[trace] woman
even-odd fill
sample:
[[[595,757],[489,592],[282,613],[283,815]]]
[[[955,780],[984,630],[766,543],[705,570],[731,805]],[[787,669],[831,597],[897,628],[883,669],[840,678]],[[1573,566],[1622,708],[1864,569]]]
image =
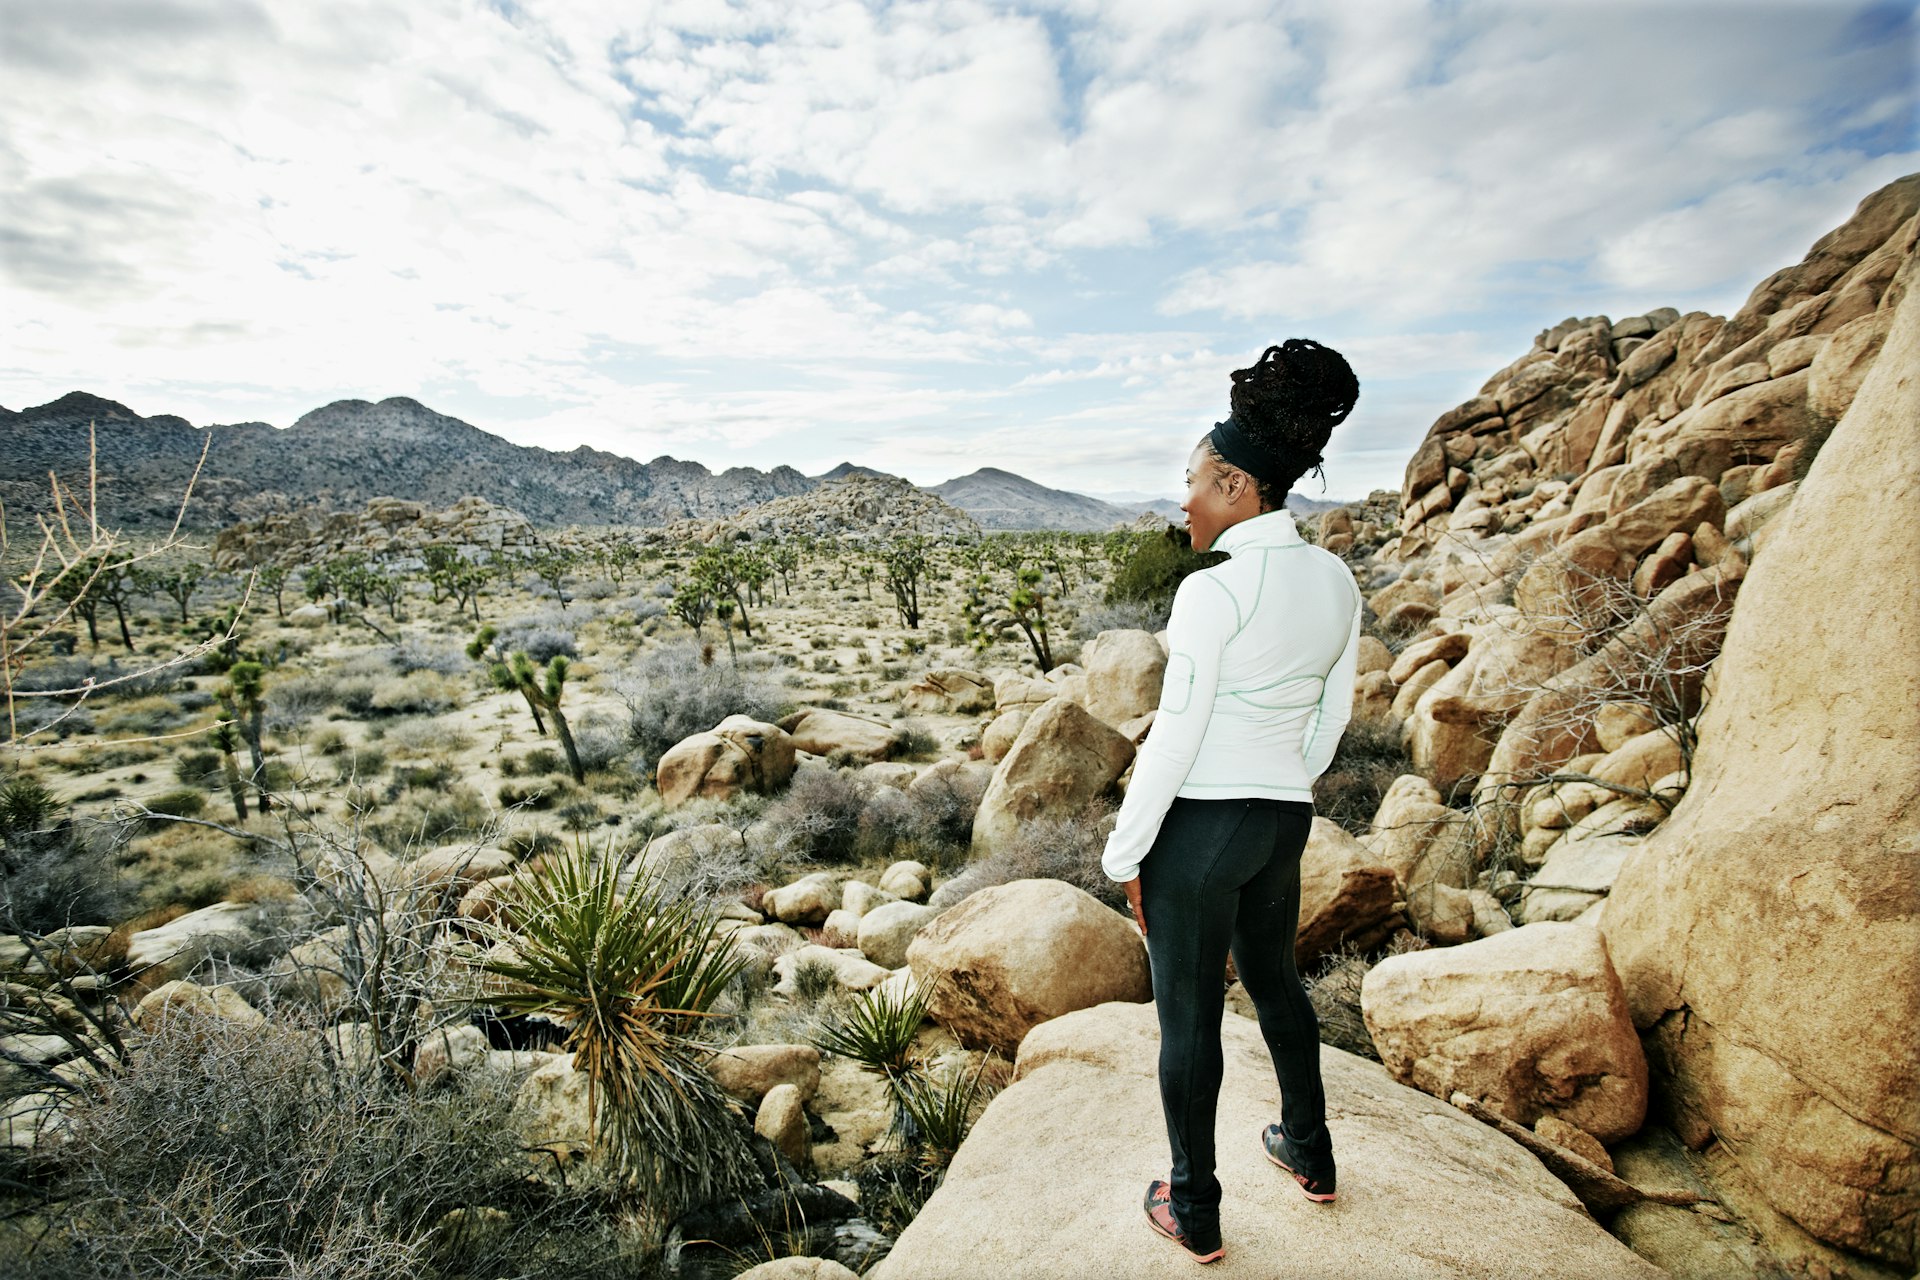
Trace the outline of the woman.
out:
[[[1187,524],[1195,549],[1228,552],[1230,561],[1188,576],[1176,592],[1167,631],[1169,654],[1160,704],[1102,859],[1107,876],[1123,885],[1148,947],[1161,1034],[1159,1079],[1173,1161],[1169,1180],[1151,1183],[1145,1204],[1150,1225],[1203,1263],[1222,1258],[1214,1151],[1215,1112],[1222,1071],[1220,1033],[1228,952],[1257,1013],[1282,1091],[1282,1120],[1261,1135],[1268,1157],[1318,1203],[1335,1199],[1335,1171],[1319,1067],[1318,1023],[1294,967],[1293,948],[1299,909],[1299,865],[1312,820],[1312,782],[1327,766],[1349,717],[1360,626],[1360,597],[1350,572],[1338,558],[1303,541],[1282,504],[1289,488],[1319,465],[1330,431],[1352,410],[1359,384],[1338,352],[1295,338],[1232,374],[1231,415],[1196,446],[1188,462]]]

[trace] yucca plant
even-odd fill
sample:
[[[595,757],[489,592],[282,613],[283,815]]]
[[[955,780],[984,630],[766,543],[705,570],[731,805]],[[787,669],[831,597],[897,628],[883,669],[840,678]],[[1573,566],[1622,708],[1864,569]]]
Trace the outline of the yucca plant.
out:
[[[696,1030],[749,957],[715,936],[719,916],[710,903],[670,892],[652,874],[609,849],[598,856],[584,843],[567,855],[547,857],[537,870],[517,878],[508,893],[499,938],[511,944],[514,957],[483,962],[482,969],[501,981],[486,999],[498,1008],[546,1015],[565,1024],[576,1068],[588,1074],[590,1121],[606,1151],[667,1219],[690,1207],[757,1186],[758,1169],[743,1125],[703,1064],[713,1048]]]
[[[905,992],[876,987],[853,1001],[843,1018],[818,1030],[812,1040],[819,1049],[844,1056],[892,1082],[909,1074],[914,1068],[913,1042],[931,1004],[934,984],[915,984]]]
[[[944,1168],[951,1160],[972,1125],[976,1105],[987,1091],[982,1082],[992,1055],[982,1055],[977,1065],[970,1073],[963,1064],[949,1064],[938,1076],[922,1071],[911,1072],[896,1085],[896,1096],[910,1126],[918,1158],[930,1168]]]

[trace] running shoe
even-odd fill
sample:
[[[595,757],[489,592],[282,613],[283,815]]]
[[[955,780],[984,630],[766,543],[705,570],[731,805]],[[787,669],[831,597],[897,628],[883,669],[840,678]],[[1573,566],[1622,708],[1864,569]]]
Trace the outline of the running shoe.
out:
[[[1269,1160],[1294,1178],[1308,1199],[1321,1203],[1334,1202],[1336,1181],[1334,1172],[1330,1169],[1325,1175],[1314,1177],[1302,1174],[1286,1159],[1285,1148],[1286,1140],[1279,1125],[1269,1124],[1263,1134],[1263,1146]]]
[[[1172,1206],[1170,1184],[1163,1180],[1155,1180],[1149,1185],[1144,1205],[1149,1224],[1154,1231],[1177,1244],[1194,1260],[1202,1264],[1209,1264],[1223,1258],[1224,1250],[1216,1235],[1209,1248],[1200,1248],[1177,1220]]]

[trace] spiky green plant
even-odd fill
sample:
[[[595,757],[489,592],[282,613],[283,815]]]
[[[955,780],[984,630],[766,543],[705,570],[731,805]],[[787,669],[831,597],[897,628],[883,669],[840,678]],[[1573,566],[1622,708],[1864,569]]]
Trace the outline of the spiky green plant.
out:
[[[984,1074],[992,1056],[984,1054],[970,1073],[963,1064],[951,1064],[936,1075],[921,1071],[910,1072],[895,1085],[895,1092],[917,1155],[929,1167],[943,1167],[951,1160],[972,1125],[977,1105],[989,1091],[984,1084]]]
[[[890,1083],[914,1070],[913,1040],[929,1009],[935,986],[930,983],[902,991],[879,987],[868,991],[852,1003],[842,1018],[818,1030],[813,1038],[817,1048],[849,1058],[867,1070],[887,1078]]]
[[[615,853],[581,845],[515,880],[500,934],[514,955],[481,964],[506,987],[486,999],[496,1007],[550,1016],[566,1025],[575,1067],[588,1075],[590,1120],[605,1151],[665,1216],[755,1186],[758,1172],[746,1131],[703,1064],[714,1047],[697,1033],[715,1001],[746,964],[749,957],[715,935],[719,917],[711,903],[672,893],[644,868]]]

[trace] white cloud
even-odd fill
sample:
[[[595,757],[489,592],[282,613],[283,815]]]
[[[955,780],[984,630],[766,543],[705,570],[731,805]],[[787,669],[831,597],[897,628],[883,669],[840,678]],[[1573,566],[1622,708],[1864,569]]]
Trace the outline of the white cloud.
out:
[[[1221,411],[1227,371],[1291,332],[1321,337],[1350,354],[1366,389],[1333,454],[1344,488],[1389,483],[1400,449],[1541,327],[1572,311],[1729,304],[1920,156],[1873,154],[1862,138],[1898,138],[1912,113],[1911,70],[1883,46],[1855,40],[1843,5],[1706,6],[1278,4],[1265,0],[737,0],[428,0],[297,5],[288,0],[0,0],[0,316],[0,401],[18,407],[80,386],[199,419],[290,418],[333,397],[407,394],[540,444],[688,452],[707,461],[830,466],[851,450],[891,468],[1008,466],[1052,483],[1161,488],[1186,439]]]

